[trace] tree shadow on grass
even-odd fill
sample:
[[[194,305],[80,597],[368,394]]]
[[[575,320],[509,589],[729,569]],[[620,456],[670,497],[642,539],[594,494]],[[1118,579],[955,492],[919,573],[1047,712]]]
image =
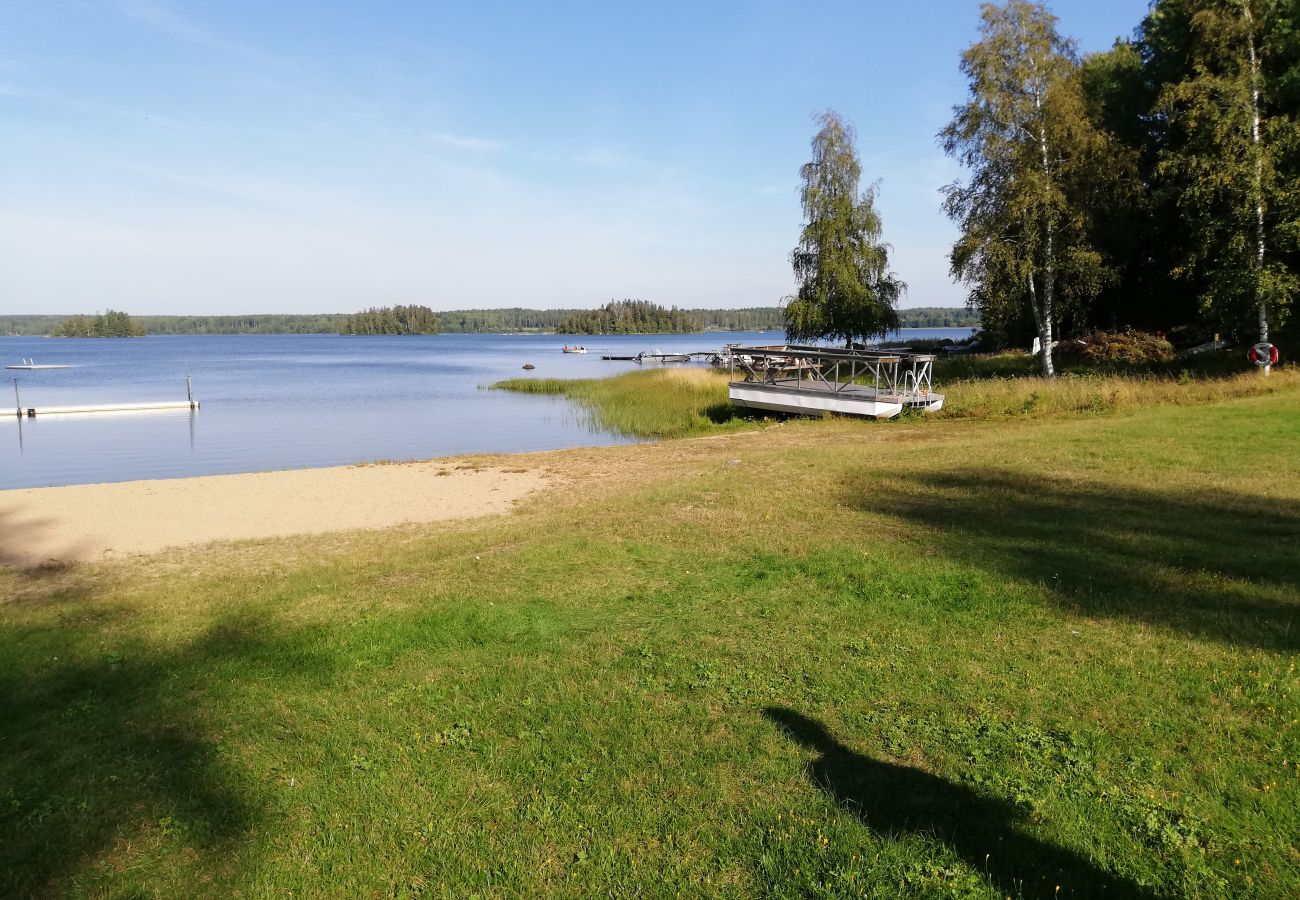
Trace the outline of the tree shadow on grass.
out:
[[[785,707],[768,707],[763,714],[798,743],[820,755],[808,767],[808,777],[816,787],[878,834],[892,838],[916,833],[942,842],[974,869],[984,872],[1002,896],[1143,898],[1155,896],[1136,883],[1106,871],[1080,855],[1029,836],[1022,831],[1022,812],[1012,803],[980,793],[918,769],[876,759],[854,751],[837,740],[822,723]]]
[[[10,568],[22,573],[40,575],[68,567],[68,560],[80,559],[90,549],[90,541],[83,540],[60,548],[52,553],[41,541],[42,532],[47,528],[57,525],[56,521],[47,517],[27,515],[20,515],[20,507],[0,509],[0,568]]]
[[[852,502],[863,510],[895,516],[936,530],[936,552],[1001,576],[1042,584],[1059,603],[1084,615],[1119,617],[1170,627],[1222,642],[1293,652],[1300,648],[1300,515],[1295,505],[1269,498],[1219,491],[1194,493],[1127,487],[1092,481],[1072,481],[993,469],[969,469],[869,482],[865,477],[850,484]]]
[[[244,677],[312,677],[329,670],[328,660],[314,656],[298,638],[266,638],[251,624],[224,622],[178,648],[162,652],[141,643],[120,645],[109,651],[95,637],[96,614],[52,626],[10,625],[0,630],[0,896],[27,896],[62,892],[70,880],[97,866],[114,867],[113,850],[119,843],[147,847],[151,839],[165,841],[166,861],[211,872],[257,818],[257,805],[199,711],[205,685],[237,671]]]

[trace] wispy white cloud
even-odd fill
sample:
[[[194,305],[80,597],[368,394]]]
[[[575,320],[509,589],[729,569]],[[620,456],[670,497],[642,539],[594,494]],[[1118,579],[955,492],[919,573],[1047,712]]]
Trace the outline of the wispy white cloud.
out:
[[[633,159],[617,151],[604,147],[597,147],[581,151],[572,158],[576,163],[594,168],[612,170],[621,170],[629,168],[634,163]]]
[[[183,17],[168,5],[158,0],[117,0],[117,7],[121,13],[131,18],[177,37],[196,43],[211,45],[217,42],[210,32],[205,31]]]
[[[459,150],[491,152],[497,152],[506,148],[506,144],[498,140],[441,132],[431,135],[431,139],[434,143]]]
[[[164,114],[152,109],[115,104],[43,90],[35,90],[10,83],[0,82],[0,96],[40,106],[51,106],[91,116],[141,122],[148,120],[153,124],[171,127],[193,129],[200,127],[198,123]]]
[[[271,70],[283,74],[300,72],[299,67],[287,59],[246,43],[228,37],[218,29],[204,25],[178,11],[174,5],[163,0],[115,0],[115,7],[122,16],[155,32],[176,40],[256,64],[262,69],[261,77],[268,78]]]

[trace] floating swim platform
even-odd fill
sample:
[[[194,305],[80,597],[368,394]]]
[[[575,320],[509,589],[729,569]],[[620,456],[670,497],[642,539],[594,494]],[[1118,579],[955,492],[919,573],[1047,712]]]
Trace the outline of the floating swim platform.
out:
[[[69,364],[35,364],[33,360],[29,359],[25,359],[19,364],[8,365],[4,367],[9,370],[36,370],[65,369],[73,367]]]
[[[196,401],[124,403],[68,406],[18,407],[16,411],[18,416],[34,417],[48,415],[55,415],[108,412],[127,412],[183,409],[196,410],[200,404]]]

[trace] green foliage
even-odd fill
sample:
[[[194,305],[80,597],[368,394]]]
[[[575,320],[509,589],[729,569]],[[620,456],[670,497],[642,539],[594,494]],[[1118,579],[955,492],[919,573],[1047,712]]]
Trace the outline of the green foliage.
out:
[[[687,314],[701,323],[703,330],[737,331],[771,331],[784,329],[784,311],[778,306],[772,307],[749,307],[730,310],[715,310],[699,308],[684,310]]]
[[[547,310],[513,307],[512,308],[456,310],[440,312],[439,315],[444,333],[524,333],[557,331],[560,323],[571,316],[585,312],[578,309],[551,309]]]
[[[1075,196],[1085,215],[1087,240],[1098,250],[1112,277],[1104,279],[1096,296],[1063,320],[1063,338],[1095,327],[1116,331],[1128,327],[1151,330],[1172,328],[1191,321],[1178,292],[1165,289],[1169,264],[1169,217],[1164,216],[1163,199],[1152,189],[1155,148],[1149,144],[1151,132],[1149,115],[1154,96],[1139,46],[1132,40],[1119,40],[1110,50],[1085,56],[1076,74],[1087,116],[1096,129],[1108,136],[1107,152],[1112,172]],[[1021,334],[1015,344],[1029,346],[1028,334]]]
[[[701,330],[701,320],[688,312],[675,307],[668,309],[647,301],[626,299],[619,301],[611,301],[599,309],[575,313],[560,321],[557,331],[567,334],[644,334],[689,333]]]
[[[915,307],[897,310],[900,328],[943,328],[952,327],[977,328],[981,325],[979,312],[968,308],[928,307]]]
[[[1254,317],[1264,335],[1270,314],[1279,323],[1300,287],[1296,266],[1300,243],[1300,128],[1296,105],[1281,103],[1300,58],[1290,39],[1298,21],[1296,4],[1271,0],[1161,0],[1143,24],[1143,45],[1150,70],[1162,79],[1155,107],[1159,153],[1155,176],[1180,224],[1171,274],[1199,297],[1201,316],[1217,326],[1235,330]]]
[[[962,231],[951,253],[952,274],[970,286],[969,304],[980,310],[983,327],[994,338],[1007,339],[1028,310],[1041,343],[1043,372],[1053,374],[1051,347],[1056,329],[1065,322],[1084,320],[1088,306],[1111,274],[1088,237],[1090,207],[1082,198],[1106,188],[1106,182],[1120,170],[1106,136],[1089,121],[1074,43],[1057,34],[1055,17],[1041,4],[1010,0],[1004,6],[984,5],[980,39],[962,55],[962,70],[970,80],[970,97],[939,136],[946,151],[970,170],[970,181],[945,188],[945,210]]]
[[[313,334],[336,333],[348,317],[341,314],[254,314],[222,316],[145,316],[135,318],[149,334],[168,335],[252,334]]]
[[[895,307],[906,286],[889,270],[888,247],[882,240],[882,222],[874,207],[875,187],[860,191],[861,167],[857,157],[852,126],[830,110],[817,118],[820,127],[812,142],[812,160],[801,168],[801,200],[805,221],[799,245],[790,256],[799,287],[797,294],[785,301],[786,334],[789,340],[813,340],[828,339],[847,342],[881,336],[898,327],[899,320]]]
[[[104,313],[98,314],[92,319],[82,315],[72,316],[53,328],[50,333],[53,337],[132,337],[145,335],[145,329],[133,321],[127,313],[109,309]]]
[[[55,315],[0,315],[0,336],[27,336],[48,335],[69,316]]]
[[[440,322],[438,316],[425,306],[400,306],[375,308],[348,317],[338,326],[339,333],[347,335],[403,335],[436,334],[440,332]]]

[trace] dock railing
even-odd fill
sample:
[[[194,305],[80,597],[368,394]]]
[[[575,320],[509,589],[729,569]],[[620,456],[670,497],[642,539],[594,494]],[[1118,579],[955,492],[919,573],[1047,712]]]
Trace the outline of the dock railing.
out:
[[[837,393],[868,391],[882,397],[895,397],[903,402],[915,405],[928,402],[932,394],[932,366],[936,355],[897,350],[836,349],[806,345],[790,345],[750,347],[736,345],[727,347],[732,382],[740,370],[747,382],[760,381],[770,384],[786,384],[795,389],[803,386],[805,377],[821,389]]]

